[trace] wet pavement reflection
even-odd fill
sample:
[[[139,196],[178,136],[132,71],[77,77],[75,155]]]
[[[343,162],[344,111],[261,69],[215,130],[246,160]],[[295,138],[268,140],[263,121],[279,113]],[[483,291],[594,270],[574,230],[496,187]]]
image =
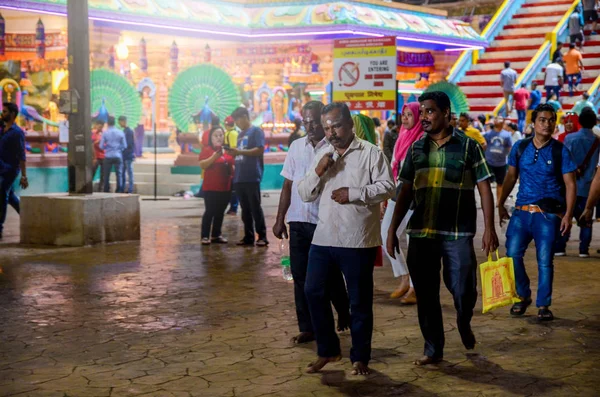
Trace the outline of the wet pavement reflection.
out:
[[[557,395],[596,395],[599,375],[600,345],[598,256],[587,260],[567,256],[556,261],[554,305],[556,322],[539,326],[534,318],[535,310],[523,319],[510,319],[506,308],[482,316],[480,302],[472,325],[479,344],[474,353],[466,356],[454,326],[454,313],[449,295],[442,292],[447,333],[446,363],[430,369],[416,368],[410,363],[423,349],[414,306],[403,306],[387,297],[396,285],[389,267],[376,269],[375,317],[373,375],[356,379],[350,375],[348,359],[330,366],[322,375],[305,375],[302,368],[315,356],[315,344],[297,347],[289,346],[289,338],[297,333],[292,284],[282,279],[275,239],[268,249],[236,247],[234,243],[240,238],[241,219],[228,216],[223,229],[231,244],[202,247],[200,243],[201,200],[172,200],[168,202],[142,202],[142,241],[81,248],[28,247],[18,245],[18,220],[12,212],[6,224],[7,237],[0,245],[0,396],[130,396],[138,395],[173,396],[254,396],[269,395],[308,396],[349,395],[354,396],[413,395],[418,396]],[[278,194],[264,199],[268,226],[273,224]],[[341,336],[345,357],[351,340],[347,333]],[[528,268],[536,281],[532,253],[528,252]],[[600,246],[598,236],[593,243]]]

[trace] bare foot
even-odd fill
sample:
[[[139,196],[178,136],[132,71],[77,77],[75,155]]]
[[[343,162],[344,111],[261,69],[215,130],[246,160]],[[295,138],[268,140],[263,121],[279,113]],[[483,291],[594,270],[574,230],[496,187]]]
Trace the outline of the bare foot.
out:
[[[440,362],[444,359],[440,358],[438,358],[430,357],[425,355],[420,358],[414,361],[414,364],[418,366],[422,366],[431,364],[435,364]]]
[[[301,344],[313,341],[315,340],[314,333],[310,332],[302,332],[299,334],[291,338],[291,343],[296,344]]]
[[[370,370],[367,365],[359,361],[358,361],[353,364],[353,368],[352,375],[368,375],[371,373]]]
[[[408,291],[402,298],[399,302],[406,305],[412,305],[417,303],[416,293],[415,292],[414,288],[411,287]]]
[[[338,314],[337,330],[338,332],[342,332],[348,329],[349,329],[350,323],[350,317],[349,313],[347,313],[343,315]]]
[[[318,372],[327,364],[331,362],[336,362],[341,360],[343,356],[339,355],[338,356],[330,357],[319,357],[316,361],[309,364],[306,373],[314,373]]]
[[[410,285],[409,284],[409,275],[400,276],[401,280],[400,284],[397,288],[390,296],[390,298],[395,299],[399,298],[405,295],[409,289]]]

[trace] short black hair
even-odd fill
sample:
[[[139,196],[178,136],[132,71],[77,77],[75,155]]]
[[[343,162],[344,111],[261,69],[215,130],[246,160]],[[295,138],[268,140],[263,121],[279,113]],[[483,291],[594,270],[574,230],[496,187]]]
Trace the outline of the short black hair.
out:
[[[372,118],[372,119],[374,123],[375,127],[379,127],[381,126],[381,122],[379,118],[375,117]]]
[[[553,114],[553,117],[556,122],[557,117],[556,112],[553,106],[549,104],[545,103],[537,106],[535,110],[533,110],[531,118],[531,123],[535,123],[536,120],[539,113],[544,112],[549,112]]]
[[[486,121],[486,116],[483,114],[481,114],[477,116],[477,118],[483,125]]]
[[[302,107],[302,112],[307,111],[318,110],[321,114],[325,105],[322,102],[313,100],[308,102]]]
[[[392,128],[392,127],[396,126],[396,122],[392,119],[391,119],[387,121],[387,126],[388,128]]]
[[[511,64],[509,61],[505,61],[504,63],[504,67],[507,68],[509,68]]]
[[[574,49],[575,47],[575,43],[570,43],[569,47],[570,49]]]
[[[521,85],[521,88],[525,88],[526,86],[525,82],[524,84],[523,82]]]
[[[518,131],[518,125],[512,122],[511,122],[508,124],[511,129],[515,131]]]
[[[590,129],[591,129],[596,125],[597,121],[597,117],[593,109],[589,107],[585,107],[581,112],[579,116],[579,122],[583,128]]]
[[[585,91],[582,95],[582,97],[586,100],[590,99],[589,98],[589,94],[586,92]]]
[[[12,114],[15,119],[17,117],[19,113],[19,109],[17,105],[11,102],[4,102],[2,106],[8,110],[10,114]]]
[[[454,112],[451,112],[451,117],[457,116],[458,115]]]
[[[112,116],[108,116],[107,121],[108,126],[114,126],[115,124],[115,118]]]
[[[459,118],[462,117],[466,118],[470,123],[472,120],[469,114],[465,112],[461,112],[463,113],[460,113]]]
[[[211,148],[216,149],[212,144],[212,136],[215,131],[220,129],[224,131],[224,129],[219,125],[215,125],[217,126],[212,126],[212,127],[209,132],[208,139],[208,144]]]
[[[215,127],[220,126],[220,120],[219,116],[214,113],[212,113],[211,116],[211,126]]]
[[[563,42],[559,41],[557,43],[557,47],[564,45],[563,44]]]
[[[538,84],[536,81],[533,81],[531,84],[531,88],[533,89],[537,88]]]
[[[452,115],[451,107],[451,103],[449,98],[447,94],[441,91],[433,91],[429,92],[426,92],[421,95],[418,100],[421,103],[427,100],[431,100],[435,102],[438,107],[442,112],[448,109],[449,111],[448,120],[451,120]]]
[[[352,116],[350,112],[350,110],[346,103],[342,102],[332,102],[324,107],[322,110],[322,116],[323,116],[337,109],[341,111],[341,114],[344,121],[351,122],[352,120]]]
[[[118,117],[118,121],[120,122],[121,121],[127,121],[127,117],[124,115],[122,115]]]
[[[231,115],[235,121],[236,120],[245,117],[249,118],[250,117],[248,109],[244,107],[238,107],[233,111]]]

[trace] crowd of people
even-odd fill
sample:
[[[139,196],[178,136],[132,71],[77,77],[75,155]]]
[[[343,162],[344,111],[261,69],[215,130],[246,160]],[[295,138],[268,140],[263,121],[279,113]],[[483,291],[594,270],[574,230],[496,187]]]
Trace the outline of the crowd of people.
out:
[[[335,103],[325,106],[318,102],[307,103],[302,113],[306,136],[295,141],[290,147],[282,173],[285,179],[273,233],[278,238],[290,238],[295,303],[300,333],[292,339],[293,343],[317,342],[317,359],[309,365],[307,372],[317,372],[324,366],[342,357],[331,305],[322,303],[331,301],[338,315],[337,331],[350,327],[352,339],[350,354],[354,374],[368,374],[373,322],[373,273],[379,245],[383,244],[395,275],[401,281],[391,297],[417,304],[419,322],[425,342],[423,356],[415,361],[418,366],[436,363],[443,359],[444,334],[439,293],[441,277],[453,296],[459,334],[466,349],[474,349],[476,341],[470,325],[477,297],[474,240],[477,219],[475,187],[479,192],[484,221],[482,248],[486,254],[497,249],[499,242],[496,234],[494,196],[491,187],[495,181],[500,225],[510,218],[506,236],[507,255],[513,258],[519,302],[510,307],[510,315],[521,317],[532,303],[532,294],[523,259],[531,240],[535,241],[538,266],[537,316],[539,321],[552,321],[553,258],[564,254],[574,217],[581,230],[580,257],[589,257],[593,208],[600,196],[599,139],[593,132],[598,120],[592,108],[583,108],[580,117],[570,113],[565,119],[564,143],[554,138],[558,115],[552,104],[537,104],[530,114],[532,131],[527,136],[520,133],[518,125],[500,117],[473,121],[468,114],[453,115],[446,93],[426,93],[402,109],[400,129],[392,119],[382,140],[382,149],[357,135],[368,123],[351,115],[345,104]],[[515,206],[511,217],[505,204],[519,180]],[[405,229],[409,240],[407,256],[400,250],[400,237]],[[381,204],[387,202],[382,220]]]
[[[128,125],[126,116],[118,116],[118,127],[113,116],[108,116],[106,123],[98,119],[93,120],[92,139],[94,151],[93,176],[100,170],[100,182],[97,189],[98,191],[111,192],[110,181],[110,176],[113,171],[115,172],[116,185],[115,193],[134,193],[134,180],[133,165],[136,156],[135,151],[135,143],[134,132]]]

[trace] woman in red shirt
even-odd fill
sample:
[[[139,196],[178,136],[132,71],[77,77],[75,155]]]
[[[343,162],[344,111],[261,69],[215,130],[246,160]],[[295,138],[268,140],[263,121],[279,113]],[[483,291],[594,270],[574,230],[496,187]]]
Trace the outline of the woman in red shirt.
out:
[[[215,126],[208,133],[208,144],[203,147],[199,157],[200,161],[200,166],[204,171],[202,188],[205,202],[205,212],[202,219],[202,229],[201,236],[203,245],[208,245],[212,243],[219,243],[224,244],[228,242],[221,234],[221,229],[226,208],[230,200],[231,194],[231,186],[235,161],[233,157],[224,152],[222,147],[224,142],[224,132],[223,128],[219,126]]]

